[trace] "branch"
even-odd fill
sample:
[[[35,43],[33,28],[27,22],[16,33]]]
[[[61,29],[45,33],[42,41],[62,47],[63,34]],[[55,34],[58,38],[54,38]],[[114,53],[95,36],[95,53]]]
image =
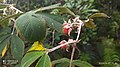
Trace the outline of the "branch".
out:
[[[72,65],[72,62],[75,50],[75,47],[76,43],[74,43],[71,56],[70,63],[69,67],[73,66]]]
[[[13,35],[16,27],[16,20],[11,18],[11,20],[12,20],[14,24],[13,23],[13,27],[11,35]]]
[[[52,47],[54,45],[55,35],[55,30],[53,30],[52,35]]]
[[[49,53],[58,49],[61,48],[61,47],[67,45],[65,44],[69,45],[72,45],[73,43],[77,43],[81,40],[76,41],[76,40],[73,41],[64,43],[64,44],[62,44],[50,49],[47,49],[48,54]]]
[[[70,63],[69,67],[73,66],[72,65],[72,62],[75,50],[76,46],[77,43],[74,43],[71,56]],[[76,41],[79,39],[81,30],[82,25],[81,23],[78,29],[78,33],[77,36]]]

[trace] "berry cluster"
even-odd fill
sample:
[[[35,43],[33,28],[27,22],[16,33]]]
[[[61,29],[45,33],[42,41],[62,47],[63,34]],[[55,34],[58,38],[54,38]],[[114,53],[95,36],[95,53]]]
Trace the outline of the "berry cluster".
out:
[[[82,22],[79,18],[80,17],[75,17],[77,18],[72,19],[72,23],[70,18],[67,23],[67,21],[64,21],[63,26],[63,32],[65,35],[69,35],[70,36],[71,31],[79,28],[82,26],[84,26],[83,20]]]
[[[64,21],[63,26],[63,33],[66,35],[70,36],[70,34],[72,30],[76,30],[76,31],[78,34],[79,37],[79,33],[77,32],[80,32],[82,26],[84,26],[84,25],[83,21],[78,18],[80,17],[77,17],[71,20],[70,18],[67,23],[67,21]],[[59,43],[60,45],[64,44],[65,44],[64,46],[60,47],[63,49],[65,49],[69,47],[69,44],[66,44],[65,43],[72,41],[74,40],[72,39],[68,39],[68,41],[64,40],[63,40]],[[77,39],[80,37],[76,38]]]

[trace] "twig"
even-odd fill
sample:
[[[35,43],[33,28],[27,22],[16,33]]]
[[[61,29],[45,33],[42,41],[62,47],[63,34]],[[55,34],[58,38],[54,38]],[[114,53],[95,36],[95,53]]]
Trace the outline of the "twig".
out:
[[[53,30],[52,35],[52,47],[54,45],[55,35],[55,30]]]
[[[74,43],[71,56],[70,63],[69,67],[73,66],[72,65],[72,62],[75,50],[76,46],[76,43]],[[79,39],[81,30],[82,25],[81,23],[78,29],[78,33],[77,36],[76,41]]]
[[[16,20],[11,18],[11,19],[13,22],[14,23],[11,35],[13,35],[16,27]]]
[[[81,28],[82,25],[80,25],[79,29],[78,27],[78,32],[77,36],[76,41],[78,40],[80,36]]]
[[[74,40],[74,41],[64,43],[64,44],[62,44],[50,49],[47,49],[48,54],[49,53],[58,49],[61,48],[61,47],[66,45],[67,43],[67,45],[71,45],[73,43],[78,43],[80,41],[78,40],[79,41]]]
[[[72,51],[70,62],[70,63],[69,67],[73,66],[72,65],[72,62],[75,50],[75,46],[74,45],[76,45],[76,43],[74,43]]]
[[[81,52],[79,48],[78,47],[74,47],[77,49],[78,53],[77,59],[80,55],[80,51]]]

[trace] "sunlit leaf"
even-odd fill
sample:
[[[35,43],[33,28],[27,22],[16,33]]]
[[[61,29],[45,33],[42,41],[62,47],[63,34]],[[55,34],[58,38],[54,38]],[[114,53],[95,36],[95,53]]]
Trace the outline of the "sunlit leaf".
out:
[[[93,21],[93,19],[88,19],[88,21],[87,22],[83,21],[85,22],[85,26],[89,28],[95,28],[96,26]]]
[[[95,13],[88,18],[91,18],[102,17],[110,18],[109,17],[107,14],[103,13]]]
[[[24,48],[24,44],[22,40],[17,36],[16,35],[12,35],[12,36],[10,40],[11,47],[10,45],[11,49],[11,53],[13,54],[14,58],[18,60],[19,61],[21,61],[22,55],[23,57]]]
[[[26,53],[26,54],[23,58],[21,62],[21,67],[28,67],[35,61],[40,57],[44,55],[46,52],[44,51],[33,51]]]
[[[45,50],[45,48],[44,48],[42,43],[37,41],[38,42],[34,42],[34,44],[32,46],[28,51],[32,51],[37,50],[35,51],[39,50],[37,51]]]
[[[3,50],[2,52],[2,56],[3,58],[7,50],[7,45],[6,45]]]
[[[49,56],[46,54],[42,56],[39,60],[35,67],[51,67],[51,62]]]

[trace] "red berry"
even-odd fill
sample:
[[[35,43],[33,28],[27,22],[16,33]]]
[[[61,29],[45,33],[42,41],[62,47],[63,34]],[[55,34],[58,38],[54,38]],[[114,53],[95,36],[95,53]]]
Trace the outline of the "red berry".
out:
[[[64,34],[68,35],[69,29],[70,28],[64,28],[63,31]]]
[[[60,48],[64,49],[67,48],[67,45],[65,45]]]
[[[66,43],[66,41],[64,40],[59,43],[60,45],[65,44],[65,45],[63,46],[60,47],[63,49],[67,48],[67,44],[64,43]]]

